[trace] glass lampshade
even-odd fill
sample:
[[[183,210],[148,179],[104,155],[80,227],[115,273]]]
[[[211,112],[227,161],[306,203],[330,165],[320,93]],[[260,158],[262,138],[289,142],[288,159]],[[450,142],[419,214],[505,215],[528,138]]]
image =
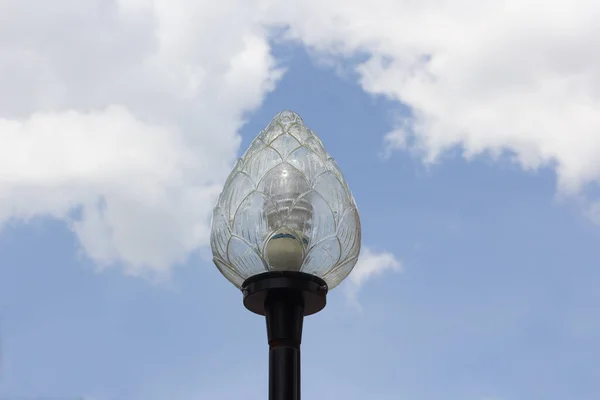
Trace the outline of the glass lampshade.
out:
[[[324,280],[330,289],[338,285],[350,272],[356,263],[360,251],[361,233],[359,216],[355,201],[341,172],[334,160],[326,151],[320,139],[307,127],[297,113],[285,111],[278,114],[252,143],[242,158],[238,160],[227,180],[213,213],[211,237],[211,244],[215,264],[226,278],[239,288],[248,277],[271,271],[298,271],[318,276]]]

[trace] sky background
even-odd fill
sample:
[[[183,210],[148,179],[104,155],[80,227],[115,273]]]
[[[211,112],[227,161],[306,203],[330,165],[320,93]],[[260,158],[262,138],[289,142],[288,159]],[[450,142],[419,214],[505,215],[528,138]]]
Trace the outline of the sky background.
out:
[[[296,111],[319,136],[344,173],[358,205],[363,229],[363,251],[357,267],[345,282],[329,294],[327,309],[306,319],[303,338],[302,391],[305,399],[458,400],[596,400],[600,391],[600,251],[600,56],[589,50],[600,42],[600,7],[593,1],[439,1],[303,2],[226,0],[218,3],[186,0],[59,0],[46,8],[33,1],[0,0],[0,399],[172,400],[267,398],[268,352],[264,320],[244,309],[240,292],[212,265],[208,240],[211,209],[232,165],[275,114],[287,108]]]

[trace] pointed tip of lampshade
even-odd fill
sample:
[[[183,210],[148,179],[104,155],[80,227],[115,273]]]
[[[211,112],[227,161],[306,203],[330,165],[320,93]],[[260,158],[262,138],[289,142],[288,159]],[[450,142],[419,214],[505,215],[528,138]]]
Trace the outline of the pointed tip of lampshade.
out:
[[[277,121],[285,127],[290,125],[294,123],[298,123],[304,126],[304,122],[299,114],[291,110],[284,110],[276,115],[272,120]]]

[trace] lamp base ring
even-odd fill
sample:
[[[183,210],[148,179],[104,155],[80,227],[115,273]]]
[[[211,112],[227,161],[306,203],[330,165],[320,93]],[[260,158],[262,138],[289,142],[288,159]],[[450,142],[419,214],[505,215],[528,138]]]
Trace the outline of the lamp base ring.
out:
[[[244,281],[241,289],[244,297],[243,302],[245,307],[249,310],[260,315],[266,315],[265,304],[268,294],[276,292],[294,294],[301,294],[303,302],[304,316],[314,314],[322,310],[326,304],[326,296],[328,289],[326,282],[322,279],[316,276],[302,272],[290,271],[272,271],[253,276]]]

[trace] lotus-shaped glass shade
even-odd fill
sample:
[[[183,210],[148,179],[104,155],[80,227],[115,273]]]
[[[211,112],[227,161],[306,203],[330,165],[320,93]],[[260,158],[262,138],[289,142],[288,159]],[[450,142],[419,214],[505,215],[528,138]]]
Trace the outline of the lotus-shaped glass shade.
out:
[[[213,213],[211,237],[211,244],[215,264],[227,279],[239,288],[248,277],[271,271],[298,271],[318,276],[326,281],[330,289],[338,285],[350,272],[356,263],[360,251],[361,233],[359,216],[355,201],[339,168],[325,150],[321,140],[307,127],[295,112],[285,111],[278,114],[258,136],[235,166],[228,178]]]

